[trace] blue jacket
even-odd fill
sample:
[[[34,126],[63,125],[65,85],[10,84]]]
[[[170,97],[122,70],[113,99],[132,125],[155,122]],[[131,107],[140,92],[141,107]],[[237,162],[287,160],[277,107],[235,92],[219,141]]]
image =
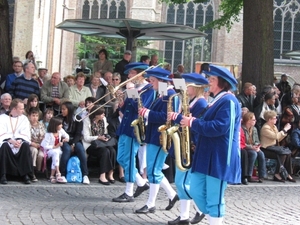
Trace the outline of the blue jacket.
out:
[[[291,143],[292,147],[294,147],[298,149],[300,149],[300,129],[298,128],[297,128],[293,130],[291,134]]]
[[[17,74],[13,73],[8,75],[7,75],[5,83],[5,89],[4,87],[5,92],[9,93],[11,86],[11,85],[17,77],[20,77],[15,75]],[[19,75],[22,76],[23,76],[23,74]]]
[[[241,110],[239,102],[234,95],[227,93],[219,99],[212,103],[202,117],[193,121],[192,122],[191,129],[199,134],[195,153],[192,165],[192,172],[198,172],[207,175],[232,183],[240,183],[241,176],[241,172],[239,139],[239,135],[241,120]]]
[[[151,105],[149,108],[148,123],[147,127],[146,128],[146,137],[145,142],[149,144],[153,144],[157,146],[161,146],[160,145],[159,137],[161,133],[157,129],[162,125],[166,123],[167,119],[167,106],[169,98],[172,95],[176,93],[173,89],[169,89],[168,91],[168,95],[166,96],[160,97],[155,100]],[[174,97],[172,107],[173,107],[173,111],[178,112],[179,102],[179,101],[178,97]]]
[[[133,138],[136,138],[133,131],[133,127],[131,127],[131,123],[136,119],[138,118],[138,105],[136,100],[131,98],[126,98],[123,105],[119,110],[123,113],[123,117],[120,126],[118,127],[117,134],[119,136],[123,134]],[[145,90],[148,89],[148,90],[144,92],[141,96],[143,106],[147,108],[148,108],[153,101],[154,97],[154,90],[152,89],[150,84],[148,84],[139,91],[141,92]]]

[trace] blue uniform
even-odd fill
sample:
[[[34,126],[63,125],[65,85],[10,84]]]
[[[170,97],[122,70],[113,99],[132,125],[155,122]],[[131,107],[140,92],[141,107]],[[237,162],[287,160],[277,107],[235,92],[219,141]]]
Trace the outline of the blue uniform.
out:
[[[134,183],[136,178],[137,171],[135,163],[135,157],[137,153],[139,147],[139,143],[137,141],[133,131],[133,127],[130,126],[133,120],[137,119],[138,115],[138,108],[137,101],[128,97],[124,102],[123,106],[120,109],[123,114],[122,120],[117,131],[117,135],[119,135],[118,148],[117,161],[124,169],[125,174],[124,179],[128,182]],[[139,92],[146,90],[141,96],[142,102],[144,107],[149,107],[152,102],[154,98],[154,92],[150,84],[145,85]]]
[[[147,143],[147,171],[148,179],[150,183],[159,184],[164,176],[162,172],[162,168],[166,158],[168,154],[163,151],[159,141],[159,137],[161,133],[157,130],[160,126],[166,123],[167,119],[167,106],[169,98],[172,95],[176,92],[172,89],[168,89],[167,96],[159,97],[153,102],[149,108],[149,112],[147,120],[148,120],[148,124],[146,130],[146,138],[145,142]],[[173,97],[173,110],[178,112],[179,101],[178,97]]]
[[[191,129],[198,133],[198,140],[192,165],[191,184],[191,195],[198,207],[203,213],[208,214],[213,217],[223,217],[225,209],[224,193],[227,186],[227,182],[232,183],[240,183],[241,175],[239,137],[240,124],[241,118],[241,111],[240,106],[235,96],[227,92],[223,91],[216,96],[214,100],[209,106],[201,119],[196,119],[191,122]]]

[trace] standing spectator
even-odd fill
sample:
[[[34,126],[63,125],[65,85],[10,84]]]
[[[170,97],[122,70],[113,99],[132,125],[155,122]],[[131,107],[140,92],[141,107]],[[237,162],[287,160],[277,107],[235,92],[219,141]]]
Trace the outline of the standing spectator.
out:
[[[24,114],[24,103],[19,99],[14,99],[10,106],[10,113],[0,115],[0,120],[1,124],[0,129],[0,141],[1,145],[0,152],[0,172],[1,176],[0,181],[1,184],[7,184],[6,174],[17,176],[22,176],[25,184],[31,184],[29,176],[32,175],[33,170],[31,154],[29,144],[31,143],[30,132],[30,124],[28,119]]]
[[[0,115],[8,112],[10,107],[10,105],[12,101],[11,95],[9,93],[5,93],[1,95],[1,100]]]
[[[10,74],[7,75],[5,83],[4,91],[8,93],[10,91],[11,85],[16,78],[21,76],[23,75],[22,70],[23,72],[23,63],[20,61],[16,61],[13,63],[13,67],[14,73]]]
[[[140,62],[146,64],[148,64],[149,66],[150,60],[150,59],[148,55],[142,55],[140,58]]]
[[[48,75],[47,77],[47,73],[48,69],[44,68],[39,68],[38,71],[38,78],[37,80],[40,88],[42,87],[45,81],[49,80]]]
[[[281,92],[279,98],[279,99],[283,98],[281,97],[291,91],[291,87],[288,82],[288,80],[287,82],[288,78],[286,74],[282,74],[281,76],[281,80],[280,81],[276,86],[280,91]]]
[[[70,100],[69,99],[69,89],[66,83],[62,81],[61,82],[61,77],[60,73],[56,72],[55,71],[52,75],[51,80],[46,81],[42,87],[41,90],[41,99],[49,108],[49,106],[53,108],[55,112],[55,115],[59,113],[60,109],[60,104],[64,101]]]
[[[158,58],[157,54],[153,54],[151,57],[151,59],[149,65],[150,66],[157,66],[158,64]]]
[[[32,62],[35,68],[36,70],[37,68],[35,58],[33,53],[30,49],[25,55],[25,61],[24,59],[23,64],[31,62],[31,64]]]
[[[132,52],[129,50],[127,50],[124,52],[123,59],[116,64],[114,72],[118,72],[121,76],[121,82],[125,81],[127,79],[127,75],[125,73],[124,75],[125,67],[128,63],[129,65],[132,56]]]
[[[174,74],[174,78],[182,78],[182,76],[181,76],[184,72],[184,66],[181,64],[180,63],[177,67],[177,70]]]
[[[30,94],[35,94],[40,97],[40,89],[37,81],[32,78],[32,76],[35,72],[35,68],[33,62],[28,62],[30,63],[25,63],[23,67],[24,72],[24,76],[21,76],[15,79],[11,86],[11,88],[9,92],[11,94],[12,98],[18,98],[22,100],[23,100],[24,104],[27,104],[27,99]]]
[[[108,54],[107,50],[103,49],[102,48],[99,52],[99,60],[94,63],[93,68],[93,72],[101,72],[103,74],[107,72],[108,71],[113,72],[113,66],[112,62],[108,60]]]
[[[85,86],[84,85],[86,77],[82,72],[80,72],[76,75],[75,79],[76,81],[76,85],[72,86],[69,88],[70,92],[70,100],[73,104],[76,107],[80,106],[78,107],[84,108],[85,106],[85,99],[92,96],[92,94],[89,88]]]
[[[72,85],[75,85],[75,77],[73,75],[69,75],[65,77],[64,78],[65,83],[69,86],[68,87],[74,86]]]
[[[254,99],[253,92],[253,84],[248,82],[244,83],[243,92],[238,95],[237,98],[238,99],[240,103],[242,108],[244,107],[248,108],[250,112],[254,112],[253,103]]]
[[[87,85],[90,81],[91,71],[91,69],[86,66],[87,62],[86,63],[86,59],[82,59],[80,62],[80,66],[76,68],[75,73],[78,74],[79,72],[83,72],[86,76],[86,80],[85,82]]]

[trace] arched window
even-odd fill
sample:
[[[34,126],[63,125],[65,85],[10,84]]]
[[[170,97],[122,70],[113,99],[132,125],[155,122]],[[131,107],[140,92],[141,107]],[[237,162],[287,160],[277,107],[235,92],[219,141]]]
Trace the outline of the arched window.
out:
[[[211,59],[212,28],[208,30],[204,31],[208,36],[204,38],[203,37],[182,41],[165,41],[165,48],[164,57],[166,62],[171,63],[175,72],[178,64],[183,64],[185,68],[185,72],[194,72],[195,62],[198,61],[210,61]],[[186,25],[197,29],[202,26],[213,20],[214,10],[214,5],[213,0],[211,0],[204,3],[195,3],[191,1],[189,3],[177,5],[168,5],[167,9],[167,13],[166,22],[170,24],[175,24]]]
[[[282,54],[292,50],[300,50],[300,4],[298,0],[292,0],[288,1],[284,0],[274,0],[274,58],[278,60],[289,59],[288,57],[282,55]]]
[[[126,14],[127,0],[85,0],[83,4],[82,11],[82,18],[85,19],[94,18],[92,19],[101,18],[103,19],[108,18],[114,19],[117,18],[125,18]]]

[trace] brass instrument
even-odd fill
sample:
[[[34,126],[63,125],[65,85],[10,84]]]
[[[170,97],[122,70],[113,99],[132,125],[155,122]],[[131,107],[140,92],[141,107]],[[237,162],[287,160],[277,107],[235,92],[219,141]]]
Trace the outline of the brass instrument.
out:
[[[171,126],[171,120],[168,120],[167,118],[166,124],[162,125],[158,128],[158,131],[161,132],[160,137],[160,145],[161,145],[163,150],[167,153],[168,153],[168,149],[170,149],[171,145],[171,139],[169,135],[168,136],[167,131]],[[177,93],[172,95],[171,95],[168,100],[167,109],[167,114],[168,112],[172,112],[174,111],[172,107],[173,99],[175,97],[179,95],[179,93]]]
[[[149,70],[160,66],[161,64],[156,65],[158,66],[151,66],[143,71],[139,73],[133,77],[119,84],[118,86],[114,87],[111,85],[107,85],[106,87],[108,91],[105,95],[95,101],[93,104],[95,104],[100,101],[107,96],[111,94],[114,97],[109,101],[111,101],[117,98],[119,96],[116,96],[117,91],[123,87],[128,83],[133,81],[134,80],[138,77],[142,76],[143,75]],[[87,109],[86,107],[81,110],[81,111],[76,114],[75,115],[75,120],[79,122],[80,122],[85,118],[82,118],[79,120],[76,119],[77,116]],[[101,108],[105,105],[102,105],[97,108],[97,109],[92,112],[88,113],[86,117],[92,114],[100,108]]]
[[[139,144],[142,145],[144,144],[145,138],[145,125],[143,116],[139,115],[138,118],[133,121],[132,121],[131,125],[134,129],[134,133],[136,137]],[[139,95],[137,99],[139,109],[143,107],[141,96],[144,92],[148,90],[147,88],[146,90],[142,91]]]
[[[168,135],[171,136],[174,146],[175,162],[178,169],[182,171],[185,171],[191,167],[191,149],[190,132],[190,128],[188,127],[182,127],[180,132],[178,124],[168,129],[167,132]],[[182,91],[182,112],[184,116],[189,116],[190,112],[189,110],[188,97],[186,91]]]

